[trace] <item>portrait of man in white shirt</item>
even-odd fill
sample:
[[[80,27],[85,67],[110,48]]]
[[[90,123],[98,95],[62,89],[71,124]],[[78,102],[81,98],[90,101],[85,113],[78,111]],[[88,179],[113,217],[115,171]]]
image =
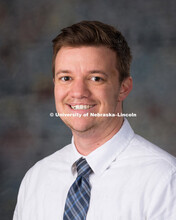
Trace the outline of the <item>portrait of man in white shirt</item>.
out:
[[[123,117],[123,102],[131,91],[133,83],[130,74],[130,66],[132,58],[129,46],[120,31],[109,25],[96,21],[83,21],[64,28],[61,32],[53,41],[53,62],[52,66],[55,102],[57,112],[63,121],[72,130],[72,143],[35,164],[26,174],[21,184],[13,220],[59,220],[63,219],[80,220],[176,220],[176,159],[171,155],[135,133],[128,122],[127,118]],[[79,166],[77,162],[81,158],[84,164],[82,169],[89,170],[89,174],[79,174]],[[72,190],[76,184],[77,189]]]

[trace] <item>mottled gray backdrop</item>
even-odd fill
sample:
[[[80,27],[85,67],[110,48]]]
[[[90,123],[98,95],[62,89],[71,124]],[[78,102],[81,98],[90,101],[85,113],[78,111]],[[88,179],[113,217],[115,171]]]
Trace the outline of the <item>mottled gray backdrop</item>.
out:
[[[176,1],[168,0],[152,0],[144,1],[138,0],[134,1],[128,0],[55,0],[32,0],[28,1],[20,0],[1,0],[0,5],[0,179],[0,213],[1,219],[6,220],[11,219],[16,201],[17,192],[22,178],[27,170],[37,161],[61,148],[66,144],[70,142],[71,134],[59,118],[50,118],[50,112],[55,112],[51,68],[52,47],[51,40],[58,34],[60,29],[73,23],[83,20],[98,20],[115,26],[124,34],[132,50],[133,56],[133,61],[131,73],[134,80],[134,89],[125,102],[124,106],[125,112],[133,112],[137,114],[137,118],[131,118],[129,119],[135,131],[161,147],[172,154],[176,155],[175,139],[176,131],[175,127],[176,121],[175,111],[176,103],[175,95],[176,89],[176,5]]]

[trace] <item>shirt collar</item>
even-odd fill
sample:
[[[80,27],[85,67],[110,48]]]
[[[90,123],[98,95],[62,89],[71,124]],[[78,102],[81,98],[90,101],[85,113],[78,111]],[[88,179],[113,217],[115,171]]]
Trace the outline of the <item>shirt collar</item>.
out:
[[[101,146],[86,156],[81,155],[77,150],[74,144],[74,138],[72,138],[72,147],[74,155],[72,170],[75,174],[75,163],[80,157],[84,157],[95,174],[100,175],[110,166],[112,162],[120,156],[120,155],[126,148],[133,137],[134,136],[134,132],[126,118],[125,118],[122,126],[118,132],[109,140]]]

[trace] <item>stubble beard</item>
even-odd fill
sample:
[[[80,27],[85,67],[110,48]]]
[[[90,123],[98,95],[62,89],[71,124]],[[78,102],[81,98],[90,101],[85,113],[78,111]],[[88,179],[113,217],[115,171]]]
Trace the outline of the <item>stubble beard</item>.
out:
[[[63,120],[63,121],[66,125],[67,126],[70,128],[73,134],[76,133],[78,135],[83,135],[83,134],[87,135],[93,133],[95,128],[96,128],[96,124],[94,124],[88,125],[81,129],[81,128],[79,129],[74,127],[76,126],[72,125],[73,124],[66,120],[61,119]]]

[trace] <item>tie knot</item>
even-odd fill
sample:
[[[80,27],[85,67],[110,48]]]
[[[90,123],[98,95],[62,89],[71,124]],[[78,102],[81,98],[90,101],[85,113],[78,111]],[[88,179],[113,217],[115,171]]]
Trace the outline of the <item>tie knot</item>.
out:
[[[87,159],[81,158],[80,159],[76,161],[76,165],[78,176],[80,176],[89,177],[89,176],[92,171],[92,170],[86,160]]]

